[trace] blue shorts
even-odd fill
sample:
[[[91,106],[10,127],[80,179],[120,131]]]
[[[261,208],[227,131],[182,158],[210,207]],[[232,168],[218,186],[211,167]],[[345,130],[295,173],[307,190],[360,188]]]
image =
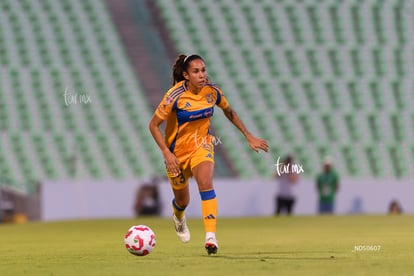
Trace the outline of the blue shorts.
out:
[[[326,202],[319,202],[319,213],[322,214],[332,214],[334,211],[334,203]]]

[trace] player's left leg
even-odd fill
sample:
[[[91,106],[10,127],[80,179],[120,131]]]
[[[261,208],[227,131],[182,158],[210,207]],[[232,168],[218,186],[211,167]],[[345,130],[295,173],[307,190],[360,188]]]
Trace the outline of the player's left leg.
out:
[[[203,219],[206,235],[206,240],[205,247],[209,255],[210,254],[217,254],[218,244],[216,238],[216,230],[217,208],[217,200],[213,184],[214,163],[210,161],[203,161],[195,166],[192,170],[195,179],[198,185],[199,190],[202,202],[202,213]]]

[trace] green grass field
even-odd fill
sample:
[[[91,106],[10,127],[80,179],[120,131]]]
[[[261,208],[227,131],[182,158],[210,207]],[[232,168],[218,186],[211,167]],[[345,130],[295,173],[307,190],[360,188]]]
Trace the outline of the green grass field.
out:
[[[203,247],[204,236],[201,219],[190,219],[189,224],[193,239],[187,244],[182,244],[175,235],[170,219],[150,218],[141,218],[133,220],[106,220],[74,221],[50,223],[31,223],[20,225],[0,225],[0,275],[177,275],[412,275],[414,271],[414,216],[325,216],[321,217],[240,218],[219,220],[218,238],[220,243],[219,254],[208,257]],[[157,246],[149,256],[137,257],[127,252],[123,244],[123,236],[128,228],[135,224],[146,224],[153,229],[157,237]],[[355,246],[367,246],[377,246],[376,250],[369,251],[359,247],[360,251],[355,251]]]

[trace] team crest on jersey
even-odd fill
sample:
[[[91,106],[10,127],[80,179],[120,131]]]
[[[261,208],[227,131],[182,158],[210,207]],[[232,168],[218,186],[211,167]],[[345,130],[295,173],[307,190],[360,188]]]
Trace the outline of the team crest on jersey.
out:
[[[214,99],[213,95],[214,94],[211,93],[207,94],[205,98],[206,98],[206,100],[209,104],[213,103]]]

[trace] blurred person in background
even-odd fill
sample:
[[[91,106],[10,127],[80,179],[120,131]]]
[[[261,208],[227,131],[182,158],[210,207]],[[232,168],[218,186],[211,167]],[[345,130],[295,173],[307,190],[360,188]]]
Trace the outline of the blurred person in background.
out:
[[[330,214],[334,213],[334,207],[336,194],[339,188],[339,177],[333,168],[331,158],[327,157],[323,164],[323,171],[317,176],[316,181],[316,186],[319,197],[319,203],[318,210],[320,214]]]
[[[136,216],[159,216],[161,212],[161,206],[158,185],[158,181],[156,177],[150,182],[144,183],[140,185],[137,191],[134,205],[134,209]]]
[[[228,119],[241,131],[250,147],[257,152],[261,150],[268,152],[268,145],[266,141],[252,135],[247,129],[238,115],[231,107],[219,87],[208,80],[206,66],[202,57],[198,55],[179,55],[173,66],[173,85],[165,95],[155,112],[149,124],[150,131],[164,157],[167,173],[174,195],[172,202],[173,220],[177,236],[185,243],[191,239],[184,212],[189,203],[190,197],[188,183],[190,177],[194,176],[197,183],[201,199],[201,206],[205,233],[205,248],[208,254],[217,254],[218,244],[216,237],[217,202],[213,184],[214,164],[214,147],[213,143],[214,137],[209,133],[210,120],[213,115],[215,105],[221,108]],[[166,120],[165,133],[164,138],[161,132],[160,125]]]
[[[284,158],[282,165],[281,163],[280,165],[286,168],[283,173],[279,173],[279,169],[275,174],[275,177],[278,181],[279,185],[279,189],[275,201],[276,208],[275,209],[275,215],[280,215],[282,211],[286,211],[287,215],[291,215],[292,213],[295,201],[295,196],[293,190],[293,186],[298,183],[299,178],[299,174],[293,171],[292,167],[293,163],[293,156],[289,155]]]
[[[389,214],[400,214],[402,213],[402,209],[401,206],[397,200],[393,200],[393,202],[392,200],[389,206]]]

